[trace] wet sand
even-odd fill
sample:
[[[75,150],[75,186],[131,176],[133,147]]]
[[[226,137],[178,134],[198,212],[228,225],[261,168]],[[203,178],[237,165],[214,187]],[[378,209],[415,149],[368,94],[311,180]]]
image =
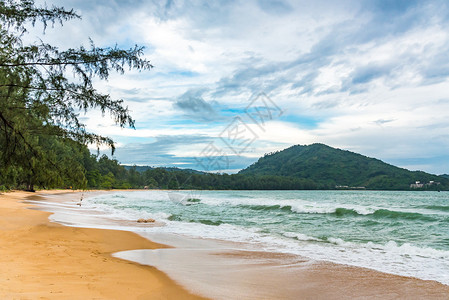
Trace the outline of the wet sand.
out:
[[[449,287],[435,281],[426,281],[418,279],[388,274],[368,269],[312,260],[295,255],[251,250],[245,250],[244,245],[222,242],[184,238],[177,236],[168,237],[164,236],[152,235],[148,236],[154,241],[161,241],[176,247],[168,249],[146,250],[138,250],[119,252],[115,256],[144,264],[148,264],[156,267],[192,291],[216,299],[400,299],[449,299]]]
[[[21,203],[26,197],[37,194],[24,192],[13,192],[0,195],[0,299],[203,299],[188,292],[156,268],[119,259],[112,256],[113,252],[135,249],[154,249],[166,246],[149,241],[134,233],[123,231],[67,227],[47,221],[49,213],[28,209],[30,205]],[[57,193],[61,191],[38,192],[38,194]]]

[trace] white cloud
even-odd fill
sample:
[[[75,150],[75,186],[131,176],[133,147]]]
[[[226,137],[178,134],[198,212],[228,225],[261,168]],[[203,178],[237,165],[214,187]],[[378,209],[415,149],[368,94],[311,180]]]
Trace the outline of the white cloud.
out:
[[[242,115],[252,96],[264,91],[286,112],[281,118],[268,122],[264,130],[251,125],[259,136],[247,156],[252,157],[291,145],[321,142],[351,150],[382,159],[430,157],[445,154],[449,145],[447,131],[449,124],[449,60],[448,8],[440,2],[402,3],[402,7],[376,5],[376,1],[363,2],[345,1],[263,1],[195,2],[173,1],[170,6],[158,1],[91,1],[55,0],[55,4],[73,7],[84,15],[83,20],[70,22],[61,29],[49,29],[46,38],[63,48],[86,43],[89,35],[99,46],[144,44],[147,48],[146,55],[156,67],[148,73],[130,72],[123,76],[114,75],[106,82],[98,82],[96,86],[113,97],[125,99],[136,121],[137,130],[119,129],[108,119],[95,112],[90,114],[87,123],[89,130],[113,137],[125,147],[131,139],[154,139],[161,136],[207,136],[215,139],[234,116]],[[181,107],[174,105],[181,95],[196,89],[205,89],[201,99],[205,104],[212,103],[218,115],[216,122],[210,122],[211,117],[186,116]],[[201,151],[203,143],[190,143],[167,149],[167,154],[179,157]],[[435,162],[407,164],[403,166],[419,166],[430,172],[439,169]],[[32,35],[40,35],[40,29],[36,29]]]

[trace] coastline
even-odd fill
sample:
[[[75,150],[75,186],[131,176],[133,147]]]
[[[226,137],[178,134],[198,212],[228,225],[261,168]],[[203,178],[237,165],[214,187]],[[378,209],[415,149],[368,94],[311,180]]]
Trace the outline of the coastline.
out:
[[[176,299],[205,299],[190,293],[162,272],[153,267],[145,266],[113,257],[111,254],[120,251],[139,249],[155,249],[167,247],[150,241],[132,232],[124,231],[69,227],[50,222],[48,218],[51,213],[33,209],[27,209],[33,206],[22,202],[30,196],[42,196],[61,193],[75,193],[71,191],[45,191],[34,193],[16,191],[0,194],[0,263],[2,267],[0,274],[1,289],[0,298],[5,299],[69,299]]]
[[[141,236],[133,232],[107,229],[91,229],[63,226],[48,220],[51,213],[43,212],[46,208],[39,205],[34,207],[19,201],[30,201],[29,196],[42,196],[60,202],[70,200],[74,205],[81,195],[72,191],[45,191],[38,193],[15,192],[0,195],[0,262],[4,270],[0,277],[6,288],[0,291],[0,298],[10,298],[33,299],[39,297],[58,299],[63,298],[136,299],[201,299],[188,291],[215,299],[370,299],[374,298],[389,299],[446,299],[449,294],[449,286],[436,282],[389,274],[363,268],[318,261],[270,252],[247,251],[244,247],[200,239],[185,241],[163,234],[159,237],[148,235]],[[5,196],[10,199],[3,202]]]

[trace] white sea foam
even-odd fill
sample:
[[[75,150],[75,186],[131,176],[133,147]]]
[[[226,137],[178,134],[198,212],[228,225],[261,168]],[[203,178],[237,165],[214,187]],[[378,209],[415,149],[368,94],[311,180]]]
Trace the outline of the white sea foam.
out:
[[[421,248],[407,243],[399,246],[393,240],[383,245],[375,244],[370,242],[365,244],[358,244],[345,241],[339,238],[328,238],[330,243],[326,244],[315,238],[299,233],[283,233],[287,237],[295,237],[299,241],[288,240],[259,233],[254,229],[250,230],[236,226],[224,224],[219,226],[208,226],[203,224],[193,223],[171,222],[168,226],[158,229],[158,232],[176,233],[194,237],[218,239],[232,241],[250,243],[268,251],[280,252],[301,255],[312,259],[329,261],[337,263],[369,268],[389,273],[415,277],[427,280],[435,280],[449,285],[449,252],[428,248]]]
[[[287,200],[283,199],[275,199],[262,197],[252,198],[219,198],[202,194],[201,203],[210,205],[221,206],[219,205],[228,206],[264,206],[269,207],[278,206],[281,208],[290,207],[292,212],[298,213],[321,214],[325,214],[336,213],[337,209],[342,208],[355,211],[357,214],[364,215],[370,215],[380,209],[392,209],[390,208],[373,206],[351,205],[336,203],[321,203],[299,199],[291,199]]]
[[[242,226],[225,223],[217,226],[206,225],[195,221],[191,222],[171,220],[172,213],[168,213],[165,208],[187,209],[170,201],[166,191],[152,191],[150,192],[118,193],[114,195],[106,194],[83,201],[83,208],[105,215],[109,218],[117,220],[135,220],[139,218],[152,218],[164,223],[163,227],[132,228],[132,230],[159,233],[172,233],[199,238],[206,238],[248,243],[264,250],[295,254],[315,259],[369,268],[389,273],[415,277],[428,280],[435,280],[449,285],[449,251],[440,250],[427,247],[420,247],[409,242],[399,244],[393,240],[384,244],[369,242],[364,243],[347,241],[339,237],[312,237],[305,232],[287,231],[278,234],[268,233],[258,226]],[[353,203],[323,202],[311,201],[300,199],[275,199],[259,195],[255,197],[243,197],[247,194],[217,193],[210,192],[202,194],[199,198],[202,205],[216,207],[218,214],[229,207],[237,208],[241,205],[243,209],[253,206],[274,206],[285,207],[290,206],[293,213],[318,214],[324,214],[335,213],[338,208],[352,210],[361,215],[370,215],[380,209],[387,209],[380,206],[359,205]],[[406,211],[405,207],[399,208],[389,206],[388,210]],[[201,209],[201,205],[196,205],[197,209]],[[251,192],[246,193],[251,196]]]

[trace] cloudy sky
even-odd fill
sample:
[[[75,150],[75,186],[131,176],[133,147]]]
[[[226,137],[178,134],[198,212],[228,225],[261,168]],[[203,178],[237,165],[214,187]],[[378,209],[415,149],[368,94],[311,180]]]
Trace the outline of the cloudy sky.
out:
[[[118,129],[109,118],[92,113],[81,117],[91,131],[112,137],[117,143],[116,158],[124,164],[166,166],[234,172],[254,162],[261,155],[297,144],[321,143],[373,157],[398,166],[440,174],[449,172],[449,9],[447,1],[374,1],[289,1],[285,0],[223,1],[135,1],[53,0],[46,3],[75,9],[83,18],[49,30],[43,38],[39,31],[32,33],[63,48],[88,45],[90,36],[97,46],[119,45],[126,48],[138,44],[146,47],[145,55],[155,66],[152,71],[140,73],[134,71],[111,77],[108,82],[97,82],[98,89],[125,100],[136,121],[136,129]]]

